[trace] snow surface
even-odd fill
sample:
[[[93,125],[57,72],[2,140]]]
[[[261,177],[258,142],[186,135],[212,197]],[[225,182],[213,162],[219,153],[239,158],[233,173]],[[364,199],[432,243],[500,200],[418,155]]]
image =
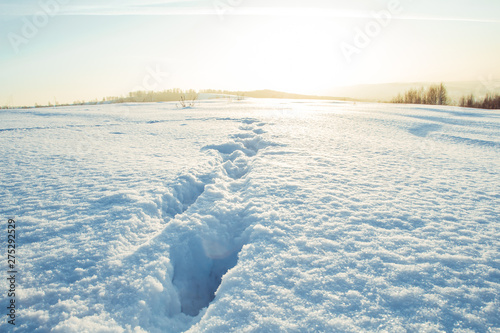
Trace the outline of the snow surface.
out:
[[[205,101],[188,110],[180,110],[172,103],[82,106],[62,108],[0,111],[1,175],[1,217],[17,219],[19,269],[17,302],[20,306],[14,332],[301,332],[500,332],[500,112],[456,108],[310,101],[248,99],[244,101]],[[0,324],[0,331],[12,330],[5,317]],[[8,300],[2,291],[0,302],[4,310]],[[1,290],[7,290],[6,279],[1,279]],[[6,260],[2,260],[0,269],[6,273]]]

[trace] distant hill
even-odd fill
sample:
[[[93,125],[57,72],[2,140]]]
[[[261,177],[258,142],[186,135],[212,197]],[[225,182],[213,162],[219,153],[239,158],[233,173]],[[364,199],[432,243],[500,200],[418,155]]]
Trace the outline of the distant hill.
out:
[[[283,92],[273,90],[269,90],[265,90],[245,91],[237,91],[215,90],[204,90],[200,92],[205,93],[211,93],[223,95],[232,95],[245,97],[258,98],[263,98],[286,99],[307,99],[330,100],[354,101],[357,99],[353,98],[339,97],[327,96],[307,95],[291,93]]]

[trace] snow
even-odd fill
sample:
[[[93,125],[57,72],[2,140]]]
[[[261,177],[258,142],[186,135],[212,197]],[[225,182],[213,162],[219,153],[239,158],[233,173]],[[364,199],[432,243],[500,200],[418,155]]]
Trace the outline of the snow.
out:
[[[498,332],[500,328],[500,112],[457,108],[293,100],[248,100],[240,101],[216,100],[200,101],[190,110],[177,109],[175,103],[105,105],[0,111],[1,170],[0,181],[1,217],[17,219],[19,275],[16,301],[20,306],[14,332],[250,332],[299,331],[348,332],[372,331],[393,332]],[[5,318],[0,323],[0,331],[12,329]],[[2,292],[0,304],[7,304],[6,293]],[[7,271],[5,259],[0,269]],[[7,290],[5,278],[0,287]]]

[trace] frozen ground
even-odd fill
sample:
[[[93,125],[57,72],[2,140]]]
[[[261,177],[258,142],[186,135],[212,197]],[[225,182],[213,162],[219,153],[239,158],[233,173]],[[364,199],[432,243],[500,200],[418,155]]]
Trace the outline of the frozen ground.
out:
[[[0,208],[5,224],[10,216],[17,219],[19,271],[17,301],[20,306],[15,329],[19,332],[308,332],[500,332],[500,112],[457,108],[278,100],[202,101],[192,109],[178,110],[174,103],[117,105],[0,111],[1,176]],[[1,279],[1,307],[6,307],[6,279]],[[0,331],[11,330],[4,315]],[[0,267],[6,275],[6,259]]]

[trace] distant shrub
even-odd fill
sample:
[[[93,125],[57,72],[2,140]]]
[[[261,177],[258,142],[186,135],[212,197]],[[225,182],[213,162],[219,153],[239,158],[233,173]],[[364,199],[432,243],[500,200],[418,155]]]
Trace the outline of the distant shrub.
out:
[[[186,100],[186,96],[184,95],[181,96],[179,102],[182,108],[194,107],[196,100],[198,96],[197,94],[193,96],[192,95],[191,100]]]
[[[467,96],[463,96],[460,101],[460,106],[465,107],[475,107],[473,106],[477,104],[476,103],[475,98],[473,94],[471,94]]]

